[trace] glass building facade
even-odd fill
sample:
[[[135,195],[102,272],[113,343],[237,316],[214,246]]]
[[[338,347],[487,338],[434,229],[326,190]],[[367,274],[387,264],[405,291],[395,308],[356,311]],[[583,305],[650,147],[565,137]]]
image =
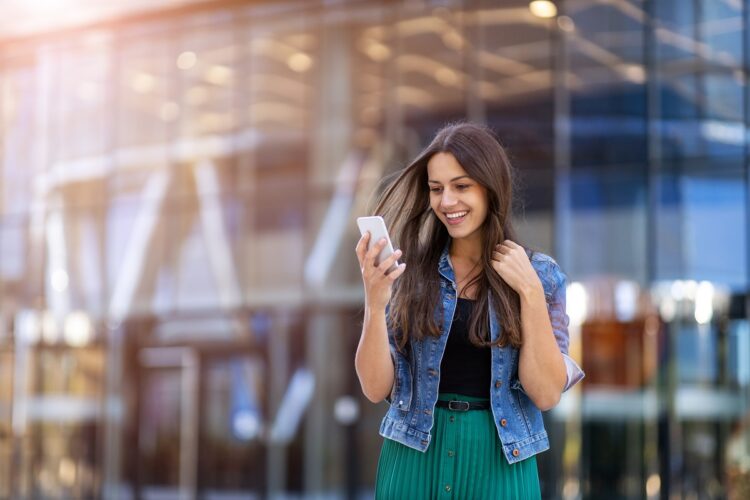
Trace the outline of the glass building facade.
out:
[[[498,132],[518,172],[520,201],[516,215],[521,241],[553,255],[568,275],[571,351],[588,376],[544,417],[553,448],[538,457],[544,498],[747,498],[750,494],[750,331],[748,316],[750,191],[748,63],[750,59],[749,0],[559,0],[548,19],[532,12],[528,1],[237,1],[227,0],[165,7],[68,28],[0,39],[0,498],[371,498],[381,439],[377,431],[387,403],[373,405],[362,396],[353,366],[365,298],[353,248],[359,236],[353,219],[365,213],[382,177],[404,166],[445,122],[464,119],[486,122]]]

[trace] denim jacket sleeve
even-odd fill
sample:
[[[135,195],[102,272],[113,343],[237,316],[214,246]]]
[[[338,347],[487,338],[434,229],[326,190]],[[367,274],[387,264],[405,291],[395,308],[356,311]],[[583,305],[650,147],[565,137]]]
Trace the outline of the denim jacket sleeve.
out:
[[[563,356],[566,367],[567,379],[563,393],[583,379],[585,375],[581,368],[568,354],[569,342],[569,317],[566,312],[566,284],[567,278],[558,265],[551,257],[547,257],[548,260],[545,264],[546,270],[543,277],[543,283],[545,290],[545,296],[553,333]]]
[[[578,364],[569,356],[569,334],[568,330],[569,322],[569,317],[566,312],[566,286],[567,278],[553,258],[539,252],[534,252],[531,261],[543,285],[546,303],[554,336],[564,360],[567,378],[563,391],[564,393],[584,378],[585,374]],[[516,380],[513,387],[525,393],[520,381]]]

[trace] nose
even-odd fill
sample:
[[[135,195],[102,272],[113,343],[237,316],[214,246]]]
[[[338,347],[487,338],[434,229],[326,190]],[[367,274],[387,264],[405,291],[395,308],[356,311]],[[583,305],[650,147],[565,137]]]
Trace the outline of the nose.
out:
[[[457,201],[457,199],[447,190],[445,190],[442,197],[441,198],[441,207],[446,208],[446,209],[451,207],[455,205]]]

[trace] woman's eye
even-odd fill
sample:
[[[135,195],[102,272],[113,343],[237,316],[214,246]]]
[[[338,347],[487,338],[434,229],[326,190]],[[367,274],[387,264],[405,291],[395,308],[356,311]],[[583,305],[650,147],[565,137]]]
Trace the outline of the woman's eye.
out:
[[[430,192],[435,193],[439,193],[441,190],[441,188],[430,188]]]
[[[463,185],[457,185],[456,188],[462,190],[467,189],[471,186],[467,185]]]

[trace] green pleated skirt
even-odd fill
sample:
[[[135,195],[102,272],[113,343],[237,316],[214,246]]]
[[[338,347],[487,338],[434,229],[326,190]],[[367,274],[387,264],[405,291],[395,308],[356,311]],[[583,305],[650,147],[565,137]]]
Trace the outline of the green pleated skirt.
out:
[[[514,464],[508,464],[502,450],[491,410],[452,411],[447,408],[435,407],[431,443],[425,453],[385,438],[379,458],[375,489],[375,500],[412,500],[445,498],[462,499],[537,499],[541,498],[536,459],[532,457]],[[440,393],[439,400],[450,400],[479,401],[482,399],[450,393]]]

